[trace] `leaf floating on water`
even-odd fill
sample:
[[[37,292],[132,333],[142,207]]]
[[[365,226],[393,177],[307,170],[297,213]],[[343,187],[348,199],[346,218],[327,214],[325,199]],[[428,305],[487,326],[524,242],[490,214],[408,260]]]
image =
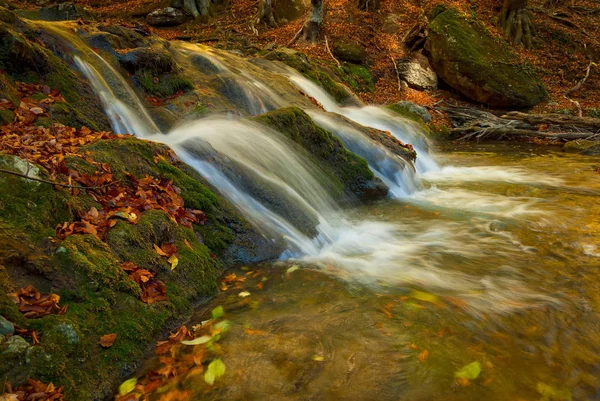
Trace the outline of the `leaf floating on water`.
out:
[[[137,378],[131,378],[122,383],[119,387],[119,394],[121,395],[125,395],[131,392],[135,389],[135,387],[137,384]]]
[[[245,328],[244,330],[245,334],[250,335],[266,336],[267,334],[267,332],[261,330],[257,330],[249,328]]]
[[[200,337],[199,337],[192,340],[181,341],[181,344],[188,345],[198,345],[208,343],[212,338],[211,336],[205,335]]]
[[[205,380],[209,385],[213,385],[216,379],[220,377],[225,374],[226,368],[224,364],[221,359],[214,359],[208,366],[207,370],[205,374]]]
[[[542,400],[565,401],[572,401],[572,396],[571,392],[567,389],[558,389],[554,387],[544,383],[538,381],[536,388],[538,392],[542,395]]]
[[[218,306],[211,311],[212,318],[214,319],[218,319],[224,316],[224,311],[222,306]]]
[[[291,266],[291,267],[287,269],[286,273],[289,274],[299,269],[300,267],[298,265],[295,265]]]
[[[179,261],[177,257],[175,255],[171,255],[173,256],[169,257],[168,262],[169,262],[171,266],[171,270],[173,271],[176,267],[177,266]]]
[[[433,303],[437,303],[439,299],[437,296],[423,291],[413,290],[410,295],[413,298],[422,301]]]
[[[418,357],[419,361],[423,363],[426,361],[429,355],[429,351],[427,350],[425,350],[419,354]]]
[[[228,320],[224,320],[214,325],[214,328],[217,332],[217,334],[227,332],[231,327],[231,322]]]
[[[324,356],[319,355],[315,355],[311,358],[315,361],[319,361],[320,362],[325,361],[325,360]]]
[[[474,380],[480,375],[481,371],[481,365],[479,361],[475,361],[463,367],[458,371],[454,374],[455,378],[461,379]]]
[[[243,298],[247,297],[251,295],[250,292],[246,291],[243,291],[238,294],[239,297]]]
[[[117,336],[116,332],[112,334],[108,334],[100,337],[100,339],[99,343],[102,347],[107,348],[111,347],[114,343],[117,337]]]

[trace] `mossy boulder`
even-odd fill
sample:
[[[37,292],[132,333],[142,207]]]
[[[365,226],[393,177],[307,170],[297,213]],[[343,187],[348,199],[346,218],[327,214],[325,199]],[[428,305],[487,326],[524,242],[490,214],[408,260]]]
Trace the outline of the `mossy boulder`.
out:
[[[494,107],[507,108],[530,108],[544,100],[547,94],[542,82],[531,66],[522,62],[509,48],[507,43],[490,35],[482,25],[468,19],[456,9],[438,10],[434,18],[429,25],[429,33],[425,47],[434,70],[444,82],[471,100]]]
[[[600,155],[600,143],[596,141],[584,140],[576,140],[565,143],[563,146],[563,151],[570,153],[577,153],[585,155],[593,155],[595,156]]]
[[[165,50],[144,47],[131,50],[124,53],[120,53],[117,58],[119,62],[129,73],[134,74],[134,77],[138,84],[149,94],[164,97],[174,96],[177,92],[193,89],[194,85],[191,81],[180,74],[179,68],[170,53]]]
[[[296,107],[288,107],[280,109],[255,117],[254,120],[267,126],[281,133],[300,145],[310,154],[322,163],[324,167],[330,169],[342,185],[345,192],[359,198],[368,199],[386,196],[389,189],[372,173],[364,159],[348,151],[340,140],[331,133],[315,124],[307,113]]]
[[[333,53],[335,57],[343,61],[361,64],[367,62],[367,54],[365,48],[359,43],[355,41],[347,40],[341,39],[343,40],[336,41],[333,45]]]
[[[78,128],[82,126],[86,126],[92,129],[108,129],[109,124],[99,100],[88,82],[74,72],[66,62],[57,56],[40,41],[31,38],[36,32],[32,31],[23,24],[19,28],[13,27],[0,23],[0,67],[9,77],[0,78],[0,92],[7,93],[9,100],[15,102],[15,92],[11,85],[15,81],[19,81],[31,83],[43,83],[52,88],[59,88],[66,102],[60,105],[53,105],[52,108],[62,108],[55,113],[51,113],[54,121]]]

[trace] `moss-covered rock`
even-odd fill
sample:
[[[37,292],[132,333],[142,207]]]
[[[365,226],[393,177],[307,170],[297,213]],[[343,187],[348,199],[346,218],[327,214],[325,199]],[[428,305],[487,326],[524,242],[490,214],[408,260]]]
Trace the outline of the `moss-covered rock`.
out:
[[[58,122],[76,127],[86,126],[92,129],[107,129],[109,125],[99,100],[88,83],[74,73],[67,63],[53,53],[38,41],[30,38],[36,33],[32,31],[25,25],[20,27],[26,34],[10,28],[4,24],[0,24],[0,69],[5,71],[11,78],[0,79],[0,91],[11,93],[10,81],[19,81],[35,83],[44,83],[52,88],[59,88],[67,103],[60,106],[52,106],[62,108],[53,118]]]
[[[255,117],[254,120],[268,126],[285,135],[300,145],[332,171],[342,184],[346,192],[359,198],[373,198],[385,196],[388,190],[382,182],[376,178],[365,160],[347,150],[339,139],[329,132],[315,124],[305,112],[294,106],[280,109]]]
[[[577,153],[585,155],[600,155],[600,143],[596,141],[582,140],[576,140],[565,143],[563,146],[563,151],[570,153]]]
[[[365,48],[359,43],[354,41],[348,40],[338,40],[333,45],[333,53],[335,57],[343,61],[354,63],[365,63],[367,60],[367,54]]]
[[[516,55],[511,52],[506,42],[493,38],[481,25],[469,20],[456,9],[439,9],[429,26],[429,33],[425,47],[428,52],[433,67],[442,80],[468,98],[480,103],[503,108],[529,108],[543,101],[547,96],[543,83],[530,65],[522,63]]]
[[[362,65],[351,63],[345,63],[342,67],[343,74],[342,78],[347,85],[353,90],[357,92],[375,92],[375,87],[372,75],[367,67]]]
[[[180,74],[179,69],[171,54],[164,50],[143,47],[131,50],[118,55],[118,61],[127,71],[135,75],[135,79],[148,94],[164,97],[172,96],[178,92],[193,89],[194,85],[191,81]]]
[[[265,55],[265,58],[269,60],[278,60],[295,69],[312,81],[319,85],[339,103],[342,105],[358,105],[361,103],[342,85],[333,79],[334,74],[328,72],[311,62],[305,54],[291,49],[283,48],[272,51]]]

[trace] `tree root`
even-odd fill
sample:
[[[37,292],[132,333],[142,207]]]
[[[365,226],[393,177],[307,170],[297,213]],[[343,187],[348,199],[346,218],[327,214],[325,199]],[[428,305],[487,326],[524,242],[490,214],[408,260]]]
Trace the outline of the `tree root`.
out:
[[[523,45],[526,49],[530,49],[533,44],[533,39],[537,34],[535,27],[530,18],[530,14],[527,9],[523,8],[523,9],[503,11],[501,15],[501,26],[506,36],[509,37],[512,42],[517,45]]]
[[[187,13],[191,15],[196,20],[204,22],[208,21],[212,15],[211,4],[211,0],[183,0],[183,10]]]

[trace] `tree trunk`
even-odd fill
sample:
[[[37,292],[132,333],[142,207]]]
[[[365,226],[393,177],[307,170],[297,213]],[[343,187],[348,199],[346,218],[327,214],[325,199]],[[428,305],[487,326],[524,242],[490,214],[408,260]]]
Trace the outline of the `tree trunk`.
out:
[[[273,13],[273,8],[275,4],[275,0],[259,0],[259,8],[257,17],[258,23],[264,22],[270,27],[278,27]]]
[[[522,45],[526,48],[531,48],[533,38],[535,35],[535,28],[531,21],[528,9],[528,0],[503,0],[503,6],[500,15],[500,24],[506,36],[516,45]]]
[[[324,11],[323,2],[325,0],[311,0],[311,8],[310,13],[304,26],[302,31],[302,35],[304,39],[312,43],[316,42],[320,34]]]
[[[210,8],[211,4],[211,0],[183,0],[183,10],[189,14],[193,16],[194,19],[206,22],[210,18],[211,14],[211,10]]]

